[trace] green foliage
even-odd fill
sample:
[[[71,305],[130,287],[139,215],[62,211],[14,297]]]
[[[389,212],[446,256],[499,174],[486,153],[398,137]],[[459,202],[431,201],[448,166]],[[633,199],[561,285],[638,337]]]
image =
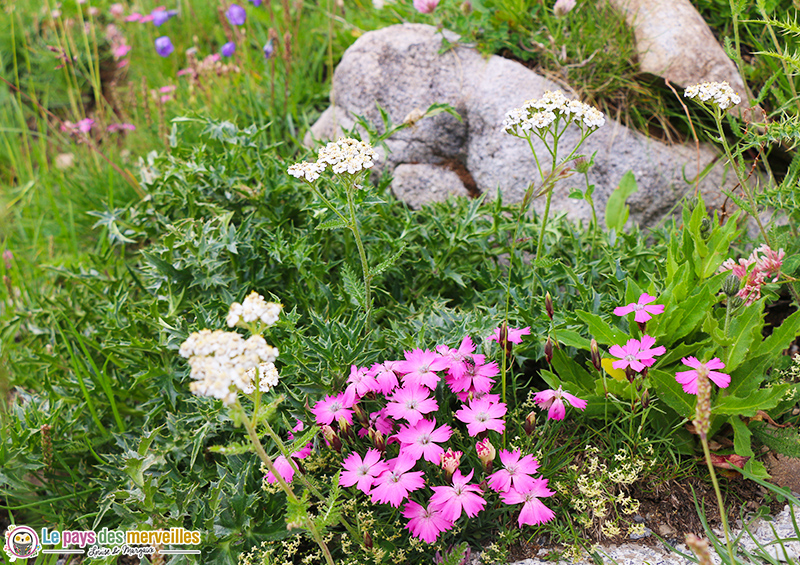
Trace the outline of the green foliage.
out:
[[[609,197],[606,206],[605,219],[605,223],[608,230],[614,230],[618,233],[621,232],[629,216],[629,207],[626,202],[631,195],[638,191],[638,187],[634,176],[632,172],[628,171],[623,176],[619,184]]]

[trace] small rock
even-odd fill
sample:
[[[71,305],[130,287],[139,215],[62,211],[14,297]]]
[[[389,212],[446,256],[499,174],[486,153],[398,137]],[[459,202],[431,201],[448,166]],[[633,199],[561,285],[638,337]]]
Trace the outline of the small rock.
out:
[[[643,523],[645,522],[645,518],[638,514],[635,514],[632,519],[636,523]]]
[[[629,539],[633,540],[637,540],[642,539],[649,537],[652,533],[653,532],[649,528],[645,528],[644,532],[640,534],[631,534],[629,535]]]
[[[661,537],[666,539],[671,538],[677,534],[677,531],[672,527],[666,524],[662,524],[658,526],[658,532]]]

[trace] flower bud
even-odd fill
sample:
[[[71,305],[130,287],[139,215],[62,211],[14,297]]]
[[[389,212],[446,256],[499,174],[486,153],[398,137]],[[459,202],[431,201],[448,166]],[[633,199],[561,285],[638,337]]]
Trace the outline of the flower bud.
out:
[[[490,472],[492,467],[492,463],[496,456],[496,450],[487,437],[484,439],[476,443],[476,451],[480,460],[483,464],[486,472]]]
[[[465,15],[469,15],[472,11],[473,10],[471,2],[468,1],[470,0],[466,0],[460,4],[460,8],[463,14]]]
[[[701,234],[704,238],[707,238],[712,226],[710,219],[706,217],[701,220],[699,230]]]
[[[553,342],[551,338],[552,337],[548,337],[547,341],[544,347],[544,353],[547,363],[551,364],[553,356]]]
[[[637,373],[629,364],[625,369],[625,373],[626,377],[630,383],[633,383],[636,377]]]
[[[729,297],[733,297],[739,292],[740,288],[740,279],[735,274],[731,274],[726,277],[723,283],[722,287],[722,291]]]
[[[591,357],[591,361],[593,365],[598,372],[602,371],[602,360],[601,355],[598,344],[593,337],[590,344]]]
[[[585,157],[579,157],[574,163],[576,171],[581,174],[585,174],[589,171],[590,164]]]
[[[523,425],[523,428],[526,434],[526,435],[530,436],[535,428],[536,413],[535,410],[530,412],[527,416]]]
[[[463,452],[459,451],[453,451],[451,447],[446,452],[441,455],[441,466],[445,470],[448,481],[450,480],[456,469],[458,469]]]
[[[379,431],[371,427],[368,432],[369,437],[373,444],[376,449],[382,452],[386,451],[385,450],[386,446],[385,436]]]
[[[373,547],[373,541],[371,536],[368,531],[364,531],[364,547],[367,549],[372,549]]]
[[[730,298],[729,302],[729,306],[734,310],[739,308],[744,302],[744,301],[741,297],[737,295]]]
[[[695,417],[692,423],[696,431],[702,439],[705,439],[710,428],[711,402],[711,396],[712,388],[710,379],[708,377],[708,369],[702,368],[706,370],[699,369],[696,371],[697,375],[697,396]]]
[[[352,439],[352,427],[347,421],[344,417],[340,417],[337,419],[337,423],[340,436],[344,438],[348,438]]]
[[[330,425],[324,425],[320,428],[322,429],[323,436],[329,446],[338,452],[341,452],[342,445],[341,441],[335,431]]]
[[[369,417],[360,406],[361,405],[356,404],[352,408],[357,421],[365,428],[368,428],[370,424]]]
[[[552,299],[550,294],[548,290],[545,296],[545,306],[546,312],[551,321],[553,320],[554,311]]]
[[[709,541],[699,538],[695,535],[690,533],[686,535],[685,540],[686,544],[695,554],[697,556],[699,565],[711,565],[712,563],[709,548]]]
[[[692,198],[687,199],[685,205],[689,212],[691,212],[696,208],[699,203],[699,201],[698,197],[694,196],[690,197]]]

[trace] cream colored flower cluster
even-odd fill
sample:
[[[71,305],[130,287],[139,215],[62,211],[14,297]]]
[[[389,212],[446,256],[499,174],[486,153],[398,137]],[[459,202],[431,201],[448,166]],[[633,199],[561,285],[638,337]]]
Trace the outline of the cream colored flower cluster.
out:
[[[530,132],[544,130],[559,118],[574,122],[578,127],[598,128],[605,124],[604,115],[597,109],[578,100],[570,100],[560,91],[546,91],[541,98],[527,101],[519,108],[513,109],[507,113],[503,123],[503,130],[510,134],[525,137],[529,136]]]
[[[245,340],[237,333],[205,329],[194,333],[180,346],[179,354],[187,359],[191,368],[191,375],[194,380],[190,388],[194,394],[220,399],[227,405],[233,404],[237,398],[237,389],[245,392],[252,391],[252,378],[246,373],[251,369],[258,369],[262,363],[274,363],[279,353],[277,349],[267,344],[263,337],[255,335]]]
[[[254,367],[247,370],[245,375],[248,380],[244,392],[248,394],[253,393],[255,389],[254,384],[257,372],[259,377],[259,388],[261,392],[267,392],[279,384],[279,374],[277,369],[272,361],[267,363],[262,363],[256,368]]]
[[[229,327],[234,327],[238,325],[246,325],[254,322],[259,321],[268,326],[275,324],[277,322],[282,309],[282,305],[278,303],[266,302],[263,296],[254,291],[243,300],[242,304],[235,302],[231,305],[226,320]]]
[[[347,173],[354,174],[372,167],[377,154],[374,149],[369,143],[351,138],[340,138],[335,142],[330,142],[318,152],[318,159],[315,163],[303,162],[291,165],[288,170],[289,174],[297,178],[304,178],[310,182],[315,181],[329,164],[335,174]]]
[[[723,110],[740,103],[741,99],[739,95],[733,91],[728,82],[709,82],[707,81],[700,84],[690,86],[685,89],[685,97],[694,99],[696,98],[703,102],[710,102]]]

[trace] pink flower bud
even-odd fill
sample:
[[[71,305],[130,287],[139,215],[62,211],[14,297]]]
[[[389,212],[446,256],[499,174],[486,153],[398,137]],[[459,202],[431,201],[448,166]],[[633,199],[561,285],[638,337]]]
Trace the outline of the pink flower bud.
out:
[[[448,479],[451,477],[460,464],[460,459],[464,452],[458,451],[453,451],[451,447],[446,452],[441,455],[441,466],[446,472]]]
[[[563,16],[570,12],[576,5],[576,0],[557,0],[554,6],[554,14],[559,17]]]
[[[11,267],[11,262],[12,262],[14,258],[13,254],[11,250],[5,250],[3,253],[3,258],[5,265],[6,270],[9,270]]]
[[[439,0],[413,0],[413,4],[415,8],[418,12],[427,14],[428,13],[432,13],[438,5]]]
[[[492,463],[496,456],[496,450],[487,437],[476,443],[476,450],[479,458],[484,465],[487,472],[491,469]]]
[[[332,448],[338,452],[341,452],[342,444],[334,429],[329,425],[323,425],[321,428],[324,438],[328,446]]]
[[[535,428],[536,413],[535,410],[530,412],[526,418],[524,425],[523,423],[523,428],[526,434],[526,435],[530,436]]]

